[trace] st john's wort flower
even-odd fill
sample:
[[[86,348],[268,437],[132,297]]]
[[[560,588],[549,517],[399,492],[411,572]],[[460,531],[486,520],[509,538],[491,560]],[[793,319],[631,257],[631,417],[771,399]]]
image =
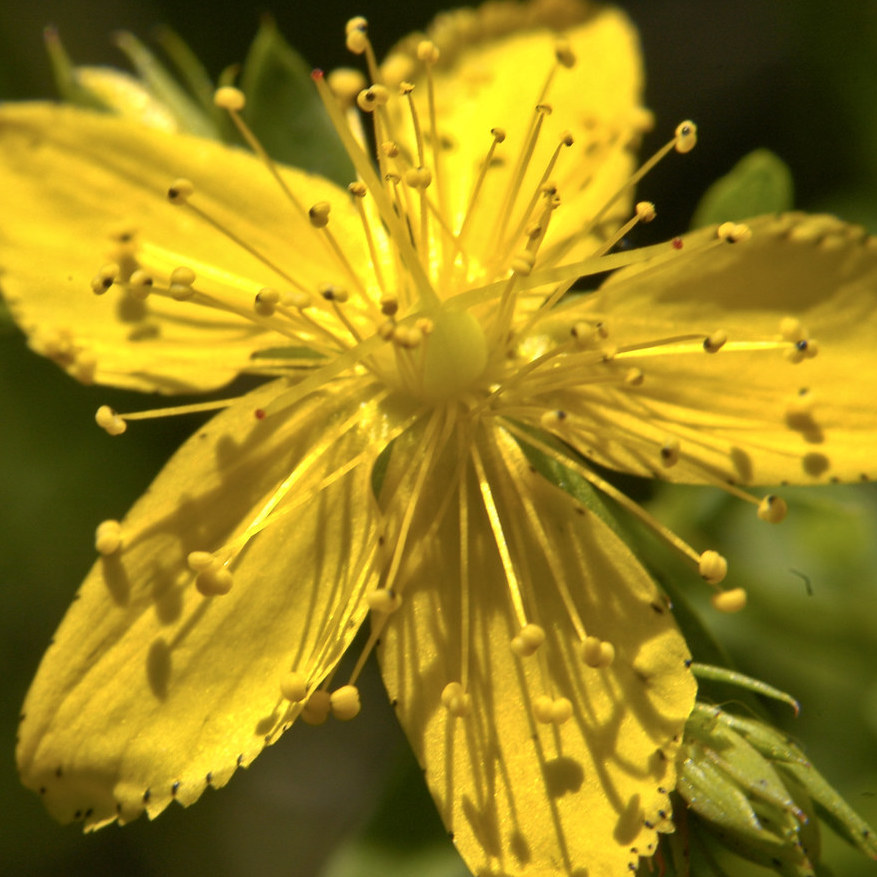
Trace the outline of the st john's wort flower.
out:
[[[474,873],[619,875],[653,852],[659,831],[672,830],[669,800],[681,732],[695,702],[686,646],[657,587],[601,513],[545,480],[534,459],[598,488],[641,517],[649,517],[587,464],[679,482],[724,486],[774,522],[785,514],[782,499],[749,495],[751,485],[870,479],[875,413],[864,401],[863,377],[873,371],[876,248],[862,232],[829,217],[786,215],[704,230],[650,249],[612,252],[634,225],[655,215],[651,204],[632,205],[633,151],[651,119],[640,106],[640,62],[634,31],[615,9],[557,3],[499,4],[444,16],[429,35],[406,41],[378,68],[361,18],[348,23],[348,47],[366,58],[367,82],[349,73],[313,79],[359,177],[347,188],[271,161],[242,123],[243,93],[220,88],[216,99],[253,145],[255,155],[127,119],[46,104],[6,105],[0,113],[0,183],[14,209],[0,231],[3,291],[32,346],[81,380],[167,394],[218,388],[243,372],[275,378],[245,395],[184,410],[224,409],[184,444],[124,520],[98,526],[98,559],[48,650],[25,704],[18,749],[20,772],[55,817],[93,828],[195,801],[208,785],[220,786],[298,719],[352,718],[361,710],[355,679],[375,646],[388,692],[453,840]],[[719,607],[740,608],[742,590],[721,591],[726,562],[650,522],[714,588]],[[336,664],[367,617],[372,634],[349,679],[334,680]],[[566,295],[580,277],[620,269],[595,293]],[[694,124],[684,122],[657,157],[694,146]],[[136,417],[101,408],[97,422],[115,435]]]

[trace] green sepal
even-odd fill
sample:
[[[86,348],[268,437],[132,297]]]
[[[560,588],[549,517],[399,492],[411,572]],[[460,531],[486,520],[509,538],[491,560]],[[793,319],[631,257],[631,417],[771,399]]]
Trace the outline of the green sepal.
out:
[[[693,229],[727,221],[743,221],[750,217],[764,214],[791,210],[793,206],[794,189],[791,171],[778,156],[766,149],[759,149],[750,153],[738,162],[729,173],[715,181],[702,197],[695,211],[691,224]]]
[[[244,118],[271,157],[280,162],[320,174],[344,186],[356,179],[355,171],[324,109],[310,76],[311,69],[300,55],[285,41],[271,18],[265,16],[250,48],[243,69],[240,85],[247,98]]]
[[[77,76],[76,69],[62,44],[58,31],[53,27],[45,27],[44,32],[44,41],[52,69],[56,87],[62,100],[76,106],[106,112],[111,112],[110,106],[93,91],[82,84]]]
[[[174,76],[142,42],[129,32],[120,32],[115,35],[115,44],[128,58],[143,82],[157,100],[163,104],[173,115],[182,131],[211,139],[219,139],[220,133],[211,113],[207,112],[198,101],[191,97]]]
[[[691,668],[693,673],[700,679],[706,679],[722,682],[740,687],[752,692],[787,704],[793,708],[796,717],[800,710],[800,705],[791,695],[776,688],[762,681],[724,667],[700,663],[692,663]]]

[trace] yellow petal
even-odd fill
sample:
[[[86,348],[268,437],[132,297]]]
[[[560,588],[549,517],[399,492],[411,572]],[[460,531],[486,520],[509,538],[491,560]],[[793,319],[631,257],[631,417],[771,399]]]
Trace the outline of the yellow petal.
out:
[[[540,4],[493,3],[474,10],[461,10],[440,16],[429,33],[442,53],[433,73],[437,126],[442,146],[432,191],[437,202],[445,204],[452,228],[461,226],[492,140],[491,128],[503,128],[506,140],[498,146],[480,192],[468,234],[468,250],[482,265],[495,255],[497,225],[506,218],[511,233],[543,180],[551,156],[566,132],[572,135],[573,145],[564,148],[548,179],[557,185],[562,204],[551,221],[545,247],[558,246],[584,228],[629,177],[633,167],[632,149],[650,118],[641,108],[642,70],[638,38],[632,23],[620,10],[574,3]],[[524,174],[518,179],[519,157],[525,153],[537,104],[550,106]],[[423,129],[429,132],[428,87],[421,62],[414,61],[416,95]],[[400,55],[416,56],[418,36],[403,43],[387,62],[388,72],[398,65]],[[543,94],[561,40],[574,66],[559,66]],[[617,221],[629,209],[631,197],[621,199],[609,218]],[[581,241],[568,253],[577,254],[594,250],[592,242]],[[399,133],[413,155],[418,154],[404,124]],[[517,199],[511,206],[506,198],[515,191]]]
[[[91,829],[113,820],[129,821],[145,810],[152,818],[175,799],[188,806],[209,786],[223,786],[238,766],[246,766],[296,718],[303,706],[281,696],[281,688],[314,690],[332,669],[364,617],[363,591],[373,584],[375,521],[368,462],[345,471],[361,454],[372,458],[372,433],[383,425],[375,403],[353,390],[326,390],[301,403],[289,418],[253,415],[278,392],[271,384],[249,394],[205,426],[182,447],[120,525],[104,524],[97,536],[102,555],[89,574],[47,652],[25,703],[17,756],[24,783],[40,792],[49,811],[61,821],[81,820]],[[195,571],[209,566],[210,555],[245,530],[285,478],[293,481],[275,509],[275,520],[250,539],[230,565],[232,587],[227,594],[205,597],[194,586]],[[286,684],[294,670],[296,685]]]
[[[658,591],[628,549],[600,519],[533,472],[509,436],[489,428],[478,441],[476,453],[485,477],[481,484],[471,465],[434,539],[424,539],[456,470],[439,468],[424,492],[424,515],[412,528],[418,533],[401,588],[402,604],[382,633],[379,659],[386,686],[450,834],[473,873],[499,875],[587,874],[591,877],[616,877],[655,851],[656,829],[670,830],[668,791],[675,783],[673,761],[678,738],[694,700],[695,686],[686,665],[688,651]],[[511,645],[521,629],[509,580],[516,579],[529,620],[540,628],[523,635],[535,653],[518,658]],[[614,645],[615,658],[607,668],[587,665],[579,623],[588,636]],[[482,500],[485,482],[493,504]]]
[[[224,384],[248,367],[254,350],[291,344],[290,339],[236,314],[152,294],[145,302],[133,301],[115,286],[99,298],[92,293],[91,281],[104,264],[118,261],[110,235],[131,228],[142,246],[136,257],[165,280],[176,266],[193,268],[197,288],[218,289],[243,312],[252,314],[254,297],[262,287],[288,288],[291,284],[264,262],[244,250],[185,207],[168,204],[167,189],[179,177],[193,181],[196,191],[193,203],[309,290],[333,281],[345,286],[349,281],[308,220],[289,203],[264,166],[252,156],[211,141],[149,130],[129,120],[44,104],[6,105],[0,111],[0,184],[6,205],[15,205],[0,234],[0,287],[36,350],[51,356],[83,379],[137,389],[176,392],[208,389]],[[333,203],[332,221],[354,265],[363,257],[359,220],[352,211],[347,194],[325,180],[296,171],[284,171],[286,182],[307,207],[320,200]],[[355,221],[357,234],[348,233]]]
[[[877,408],[873,403],[877,358],[877,245],[860,230],[827,216],[785,215],[751,221],[752,239],[705,249],[701,246],[715,231],[707,230],[685,236],[682,249],[655,266],[639,266],[619,272],[598,293],[554,314],[567,327],[577,319],[601,319],[615,349],[691,334],[695,339],[618,356],[610,366],[620,374],[634,366],[642,371],[641,383],[634,387],[593,384],[556,398],[557,406],[581,413],[592,422],[595,438],[586,448],[599,463],[635,473],[694,483],[729,481],[744,484],[809,483],[869,480],[877,475],[872,438],[877,434]],[[728,341],[714,354],[703,352],[700,339],[718,331],[726,333]],[[799,334],[817,354],[797,357],[792,349]],[[661,449],[670,442],[678,463],[662,467]]]

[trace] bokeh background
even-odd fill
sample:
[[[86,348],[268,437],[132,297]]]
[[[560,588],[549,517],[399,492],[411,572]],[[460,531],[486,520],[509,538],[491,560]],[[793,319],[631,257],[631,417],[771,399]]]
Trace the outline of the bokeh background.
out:
[[[374,672],[366,679],[364,712],[354,723],[295,728],[220,792],[209,791],[193,809],[171,808],[154,823],[143,821],[88,836],[53,824],[34,795],[19,787],[12,758],[17,712],[45,645],[92,560],[94,523],[124,513],[180,440],[196,427],[195,421],[150,422],[114,441],[93,426],[92,412],[103,402],[128,411],[144,402],[112,391],[77,386],[52,365],[30,354],[14,329],[0,330],[0,706],[0,875],[60,875],[282,875],[456,877],[465,873],[441,833],[429,799],[418,782]],[[657,146],[683,117],[697,120],[702,135],[693,154],[664,162],[639,189],[659,207],[655,233],[665,238],[685,229],[702,191],[749,150],[766,146],[786,160],[794,175],[798,208],[832,211],[877,231],[877,6],[861,0],[794,0],[744,0],[720,5],[694,0],[621,0],[640,27],[648,71],[647,101],[658,117],[657,133],[646,149]],[[733,559],[735,580],[748,586],[752,603],[744,615],[716,619],[691,578],[692,598],[742,670],[790,691],[802,701],[801,717],[776,714],[827,776],[873,825],[877,820],[877,496],[872,486],[790,493],[791,515],[780,528],[759,525],[749,509],[708,490],[666,489],[651,500],[663,518],[696,544],[710,544]],[[35,0],[0,4],[0,99],[49,98],[55,93],[42,43],[42,27],[54,23],[77,63],[124,64],[111,42],[112,32],[126,28],[147,39],[154,24],[168,23],[186,38],[213,74],[244,57],[262,12],[270,11],[289,40],[316,66],[350,64],[343,47],[343,24],[351,14],[366,14],[379,52],[448,4],[433,2],[220,3],[203,0]],[[826,860],[839,877],[877,874],[877,867],[826,834]],[[0,193],[0,223],[14,221],[14,205],[4,204]]]

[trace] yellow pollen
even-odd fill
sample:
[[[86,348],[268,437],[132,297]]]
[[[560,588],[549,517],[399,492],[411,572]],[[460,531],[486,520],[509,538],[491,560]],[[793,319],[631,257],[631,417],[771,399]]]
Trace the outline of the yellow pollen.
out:
[[[302,719],[307,723],[313,725],[319,725],[324,723],[328,717],[331,710],[331,697],[328,691],[322,690],[318,690],[313,692],[307,700],[301,714]]]
[[[384,614],[390,614],[395,611],[401,606],[402,600],[401,595],[392,588],[380,588],[371,592],[365,597],[370,610],[377,613]]]
[[[303,673],[296,671],[291,671],[284,676],[280,683],[280,687],[281,695],[287,700],[294,702],[298,702],[302,701],[306,698],[308,689],[307,678]]]
[[[440,57],[440,52],[437,46],[432,42],[428,40],[423,40],[418,43],[416,50],[416,55],[418,59],[425,64],[430,65],[435,65],[438,61]]]
[[[679,124],[675,130],[675,140],[674,144],[676,151],[683,154],[689,152],[695,147],[697,140],[697,126],[691,120],[686,120]]]
[[[780,497],[773,494],[769,494],[764,497],[758,505],[757,514],[760,519],[770,523],[778,523],[784,520],[788,511],[787,503]]]
[[[246,103],[246,99],[244,93],[239,89],[232,86],[224,86],[217,89],[214,94],[214,103],[216,107],[231,112],[239,112],[243,110]]]
[[[523,627],[518,635],[514,637],[511,643],[511,647],[513,652],[521,657],[528,657],[534,654],[544,642],[546,637],[545,631],[541,626],[531,623]]]
[[[727,333],[723,330],[717,330],[704,339],[703,344],[703,349],[708,353],[717,353],[727,342],[728,338]]]
[[[95,536],[95,549],[102,555],[107,556],[116,553],[122,545],[122,529],[119,521],[110,519],[100,523],[96,529]]]
[[[582,645],[582,659],[587,666],[597,669],[602,669],[608,667],[614,662],[615,654],[615,648],[610,642],[602,640],[595,636],[587,636]]]
[[[329,73],[327,77],[327,82],[333,94],[345,108],[353,106],[360,91],[367,87],[366,77],[358,70],[350,68],[339,68]]]
[[[120,266],[116,263],[108,263],[100,268],[91,283],[91,288],[96,295],[101,295],[108,291],[118,277],[120,270]]]
[[[95,415],[95,420],[98,426],[105,430],[109,435],[116,436],[123,434],[127,428],[126,422],[119,416],[117,412],[108,406],[104,405],[99,407]]]
[[[447,684],[444,688],[441,695],[441,701],[449,713],[451,715],[458,718],[465,717],[469,712],[471,705],[471,700],[469,694],[465,692],[460,682],[453,681]]]
[[[662,465],[666,468],[670,468],[678,463],[680,452],[680,444],[678,440],[672,439],[666,442],[660,449],[660,457]]]
[[[328,225],[331,206],[329,202],[321,201],[309,208],[308,212],[308,216],[311,223],[315,228],[323,228]]]
[[[173,204],[178,205],[186,204],[195,191],[194,183],[186,179],[181,178],[174,181],[169,187],[167,191],[168,200]]]
[[[333,716],[337,719],[344,721],[350,720],[357,716],[361,710],[361,702],[358,688],[352,684],[348,684],[337,689],[330,694],[330,706]]]
[[[714,608],[719,611],[730,614],[738,612],[745,608],[747,601],[747,594],[744,588],[737,588],[718,592],[712,596],[711,601]]]
[[[710,584],[717,584],[724,580],[726,576],[728,567],[727,560],[717,552],[713,550],[706,550],[701,554],[698,565],[699,574]]]

